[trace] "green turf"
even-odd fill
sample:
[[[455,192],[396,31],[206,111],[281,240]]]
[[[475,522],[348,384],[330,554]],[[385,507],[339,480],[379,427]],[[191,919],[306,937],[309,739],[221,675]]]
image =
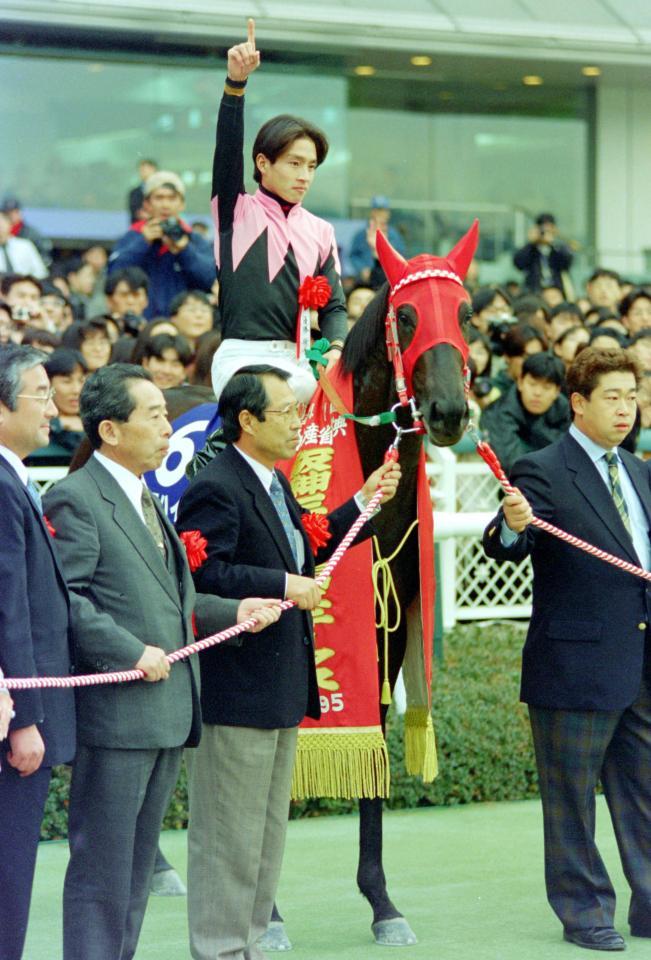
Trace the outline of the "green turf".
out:
[[[542,827],[538,801],[453,807],[387,813],[385,827],[385,862],[392,898],[411,922],[420,944],[406,948],[377,948],[370,936],[370,910],[354,886],[357,845],[357,817],[347,816],[291,821],[278,901],[294,945],[292,960],[360,960],[395,955],[415,960],[576,960],[585,960],[590,954],[562,941],[560,925],[546,903],[542,876]],[[67,855],[66,844],[57,842],[41,844],[25,960],[57,960],[60,956],[60,893]],[[184,898],[151,898],[136,960],[189,960]],[[628,941],[628,958],[651,958],[650,941],[628,937],[626,914],[628,897],[605,804],[598,800],[598,842],[619,896],[616,924]],[[163,835],[163,849],[172,863],[185,873],[185,833],[170,832]]]

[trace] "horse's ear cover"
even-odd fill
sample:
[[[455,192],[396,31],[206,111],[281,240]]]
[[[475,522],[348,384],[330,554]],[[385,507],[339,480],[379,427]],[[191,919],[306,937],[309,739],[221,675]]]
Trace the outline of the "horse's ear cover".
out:
[[[456,244],[445,259],[446,259],[453,271],[459,276],[461,280],[465,279],[468,269],[473,258],[477,247],[479,236],[479,222],[476,218],[471,227],[463,237]]]
[[[376,234],[376,246],[378,259],[385,273],[392,289],[407,272],[408,266],[407,262],[392,246],[382,231],[378,230]]]

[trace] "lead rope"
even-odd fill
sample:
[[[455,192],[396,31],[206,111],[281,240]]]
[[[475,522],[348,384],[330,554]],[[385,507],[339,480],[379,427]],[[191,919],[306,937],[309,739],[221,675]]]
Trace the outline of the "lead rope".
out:
[[[531,521],[531,525],[581,550],[622,570],[647,581],[651,581],[651,573],[638,566],[611,554],[579,538],[564,531],[552,524],[539,518],[534,515]],[[493,473],[507,494],[516,492],[514,488],[509,481],[497,456],[489,444],[478,436],[471,427],[470,432],[475,442],[477,451]]]

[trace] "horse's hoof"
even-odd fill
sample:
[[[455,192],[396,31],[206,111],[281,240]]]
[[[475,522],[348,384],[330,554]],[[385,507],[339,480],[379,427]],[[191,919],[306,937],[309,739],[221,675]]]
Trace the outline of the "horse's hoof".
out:
[[[409,924],[404,917],[398,917],[390,919],[382,920],[372,923],[372,930],[376,944],[390,946],[400,946],[413,945],[418,942],[417,938]]]
[[[263,935],[257,942],[258,946],[265,952],[275,952],[288,951],[292,949],[292,944],[287,935],[282,921],[274,921],[270,921],[266,931]]]
[[[153,874],[150,889],[150,893],[155,896],[169,897],[176,896],[185,896],[187,892],[185,886],[176,870],[170,868]]]

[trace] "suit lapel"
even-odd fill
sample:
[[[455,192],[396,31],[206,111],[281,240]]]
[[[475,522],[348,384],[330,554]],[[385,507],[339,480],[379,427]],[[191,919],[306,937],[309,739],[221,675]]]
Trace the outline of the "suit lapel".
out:
[[[569,434],[564,438],[567,468],[574,474],[574,483],[580,493],[601,522],[607,529],[629,559],[636,564],[640,563],[631,540],[613,500],[612,496],[593,462],[577,442]]]
[[[28,503],[36,522],[43,532],[44,538],[53,560],[57,575],[64,589],[67,599],[68,593],[66,580],[58,558],[57,552],[53,543],[53,539],[44,520],[27,488],[11,465],[2,457],[0,457],[0,466],[6,470],[14,481],[17,488]]]
[[[228,456],[244,487],[249,493],[253,500],[254,508],[267,527],[283,558],[289,572],[298,573],[296,561],[280,519],[268,493],[259,479],[240,454],[229,445],[220,456]]]
[[[114,521],[142,558],[151,572],[176,605],[180,607],[180,597],[176,583],[167,568],[163,557],[153,538],[138,515],[135,509],[112,475],[92,456],[83,469],[87,470],[93,478],[103,499],[112,506]]]

